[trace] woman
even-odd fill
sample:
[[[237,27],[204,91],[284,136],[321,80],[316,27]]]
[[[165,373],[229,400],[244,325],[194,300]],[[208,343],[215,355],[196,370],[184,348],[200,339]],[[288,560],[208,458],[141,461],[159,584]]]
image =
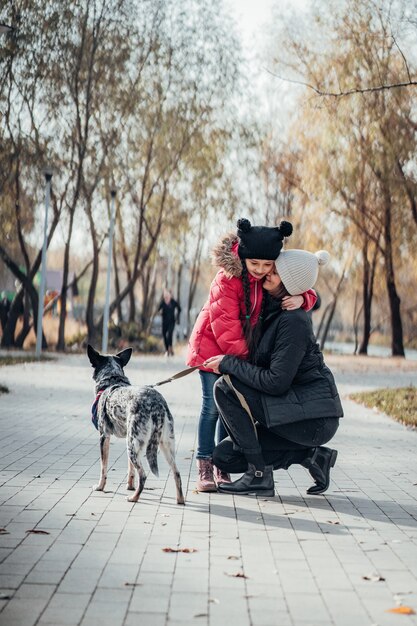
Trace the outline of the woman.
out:
[[[304,309],[290,311],[281,309],[283,297],[302,293],[313,287],[318,275],[318,266],[326,263],[329,256],[324,250],[314,254],[300,250],[282,251],[276,262],[276,271],[265,279],[264,288],[267,293],[259,339],[255,331],[249,362],[233,356],[220,355],[207,360],[203,365],[224,376],[216,382],[214,393],[216,402],[231,440],[226,440],[217,446],[213,454],[214,463],[225,471],[245,471],[244,475],[235,482],[219,485],[218,490],[224,493],[241,494],[274,495],[273,469],[286,468],[293,463],[299,463],[308,468],[316,483],[308,492],[312,494],[322,493],[328,488],[330,468],[335,464],[337,451],[322,446],[335,435],[343,412],[333,375],[324,363],[322,354],[317,346],[310,319]]]

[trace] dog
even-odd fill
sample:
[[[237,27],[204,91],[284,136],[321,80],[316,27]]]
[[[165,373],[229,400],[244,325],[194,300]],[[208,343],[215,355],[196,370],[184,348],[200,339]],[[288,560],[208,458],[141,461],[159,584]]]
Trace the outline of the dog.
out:
[[[100,434],[101,472],[99,483],[92,488],[97,491],[103,491],[106,483],[110,440],[111,435],[121,438],[126,438],[128,461],[127,489],[136,491],[127,501],[137,502],[146,482],[146,475],[142,463],[145,453],[150,468],[154,475],[158,476],[157,454],[159,446],[173,472],[176,488],[177,504],[185,505],[180,474],[175,461],[175,442],[173,417],[163,396],[151,386],[138,387],[132,386],[123,371],[132,356],[132,348],[128,348],[114,355],[102,355],[88,344],[87,353],[91,364],[94,369],[93,378],[95,382],[96,400],[93,406],[93,420]],[[135,490],[135,469],[138,476],[138,484]]]

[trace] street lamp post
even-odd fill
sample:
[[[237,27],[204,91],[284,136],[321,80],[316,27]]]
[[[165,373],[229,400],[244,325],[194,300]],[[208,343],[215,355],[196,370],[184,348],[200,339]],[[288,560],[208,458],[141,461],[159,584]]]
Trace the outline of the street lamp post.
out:
[[[36,345],[36,357],[40,357],[42,346],[42,327],[44,303],[44,298],[46,279],[46,264],[47,242],[47,236],[48,216],[50,201],[50,197],[52,173],[52,169],[46,167],[44,171],[45,181],[45,209],[44,232],[44,236],[41,263],[41,278],[39,294],[37,328]]]
[[[112,256],[113,238],[115,215],[115,203],[116,191],[111,189],[111,202],[110,223],[109,230],[108,253],[106,288],[105,303],[103,317],[102,344],[102,351],[103,353],[107,352],[108,346],[108,337],[109,315],[110,291],[110,282],[111,274]]]

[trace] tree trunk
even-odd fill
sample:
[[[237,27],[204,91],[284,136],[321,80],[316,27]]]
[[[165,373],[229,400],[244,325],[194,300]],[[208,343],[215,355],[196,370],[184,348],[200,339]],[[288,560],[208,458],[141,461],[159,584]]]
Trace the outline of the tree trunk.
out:
[[[385,189],[384,198],[385,202],[384,213],[384,237],[385,241],[384,252],[386,279],[386,284],[389,302],[391,318],[391,342],[392,356],[405,356],[403,340],[403,331],[400,307],[400,299],[396,287],[393,257],[392,241],[391,234],[391,199],[389,190]]]
[[[134,287],[135,285],[133,284],[130,289],[129,292],[129,318],[128,318],[130,323],[134,323],[135,322],[136,314],[136,304],[135,300]],[[116,300],[117,306],[120,306],[121,302],[120,302],[118,297],[116,295]],[[120,291],[119,294],[120,296]]]
[[[65,351],[65,327],[67,311],[67,289],[69,270],[69,265],[70,245],[72,234],[73,224],[75,209],[70,211],[70,218],[69,223],[67,240],[65,245],[63,271],[63,277],[60,298],[61,307],[60,312],[58,335],[58,341],[57,339],[56,350]]]
[[[114,281],[116,298],[118,298],[120,291],[119,271],[118,266],[116,250],[116,246],[114,244],[113,249],[113,259],[114,277]],[[122,311],[121,302],[118,302],[117,309],[118,323],[123,322],[123,315]]]
[[[325,324],[324,324],[322,336],[320,340],[320,347],[323,351],[327,338],[327,337],[336,308],[338,296],[336,295],[328,310],[328,313]]]

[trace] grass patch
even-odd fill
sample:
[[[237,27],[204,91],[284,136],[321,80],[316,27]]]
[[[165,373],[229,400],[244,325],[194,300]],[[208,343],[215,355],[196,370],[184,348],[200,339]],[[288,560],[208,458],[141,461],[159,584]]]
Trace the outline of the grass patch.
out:
[[[9,393],[9,389],[5,386],[1,384],[0,385],[0,395],[5,393]]]
[[[398,421],[408,426],[417,427],[417,387],[409,386],[410,387],[391,389],[383,389],[370,392],[361,392],[350,395],[350,398],[370,408],[376,408]]]
[[[29,355],[15,356],[11,356],[5,355],[7,356],[0,356],[0,367],[4,366],[27,363],[42,361],[49,361],[53,360],[53,357],[43,356],[39,358]]]

